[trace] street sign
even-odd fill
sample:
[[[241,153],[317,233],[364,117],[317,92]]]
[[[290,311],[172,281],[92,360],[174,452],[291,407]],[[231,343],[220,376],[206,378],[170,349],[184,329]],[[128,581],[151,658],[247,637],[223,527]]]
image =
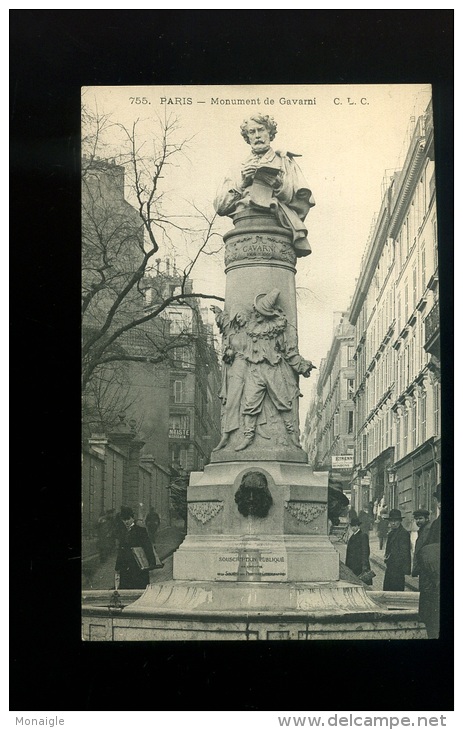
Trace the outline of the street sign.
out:
[[[349,454],[345,455],[332,455],[332,469],[353,469],[353,460],[354,462],[353,454]]]
[[[188,439],[190,436],[190,430],[188,429],[173,428],[169,428],[169,438]]]

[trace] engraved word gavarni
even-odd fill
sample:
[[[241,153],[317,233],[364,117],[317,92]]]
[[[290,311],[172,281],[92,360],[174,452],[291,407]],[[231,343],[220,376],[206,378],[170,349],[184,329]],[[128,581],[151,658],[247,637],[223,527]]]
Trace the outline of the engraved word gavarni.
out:
[[[248,259],[270,259],[279,260],[293,264],[296,262],[296,256],[293,249],[290,244],[283,240],[267,236],[248,236],[228,241],[226,246],[225,263],[227,265],[237,260]]]

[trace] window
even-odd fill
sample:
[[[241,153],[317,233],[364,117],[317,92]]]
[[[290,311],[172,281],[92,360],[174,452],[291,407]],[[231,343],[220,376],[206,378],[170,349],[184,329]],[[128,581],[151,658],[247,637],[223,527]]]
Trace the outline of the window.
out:
[[[425,243],[423,243],[423,248],[421,254],[421,282],[422,290],[423,294],[426,288],[427,281],[426,276],[426,256]]]
[[[363,434],[362,439],[362,465],[366,465],[368,462],[368,436]]]
[[[435,215],[432,220],[433,241],[434,253],[434,269],[436,270],[438,266],[438,254],[437,250],[438,242],[438,238],[437,223]]]
[[[179,312],[169,312],[170,328],[170,334],[179,334],[183,331],[184,327],[182,319],[182,314]]]
[[[413,450],[416,446],[416,401],[414,400],[412,405],[411,412],[411,449]]]
[[[352,434],[354,429],[354,411],[350,409],[347,413],[347,432],[348,434]]]
[[[339,435],[339,414],[337,411],[334,415],[334,426],[333,424],[334,431],[334,435],[335,437]]]
[[[347,398],[350,399],[353,397],[355,391],[354,390],[354,379],[348,379],[347,382]]]
[[[420,408],[421,412],[420,422],[421,430],[420,437],[422,444],[426,439],[426,416],[427,400],[427,396],[426,391],[424,391],[421,398]]]
[[[179,364],[183,364],[185,356],[184,349],[185,348],[179,347],[174,347],[172,351],[172,358],[175,362]]]
[[[401,294],[399,291],[397,299],[397,312],[398,330],[399,334],[401,330],[402,328],[402,308],[401,303],[402,305],[401,298]]]
[[[176,445],[175,445],[170,448],[171,454],[171,463],[173,464],[177,463],[180,463],[180,446]]]
[[[172,465],[176,467],[180,466],[184,469],[187,469],[187,450],[185,447],[175,444],[170,446],[171,457],[171,461]]]
[[[435,173],[433,170],[429,183],[429,194],[430,198],[431,198],[435,190]]]
[[[440,388],[439,383],[435,383],[433,390],[434,392],[434,436],[437,436],[440,432]]]
[[[415,336],[414,334],[410,342],[409,351],[409,381],[412,379],[415,371]]]
[[[409,314],[409,306],[408,295],[409,297],[408,288],[408,280],[405,280],[404,299],[404,325],[407,323]]]
[[[399,460],[401,457],[401,420],[399,416],[397,419],[397,436],[396,440],[397,448],[397,453],[396,460]]]
[[[403,422],[403,443],[404,454],[405,456],[408,452],[408,438],[409,418],[409,414],[407,410],[404,415]]]
[[[416,265],[413,269],[412,282],[412,299],[413,309],[416,305],[417,301],[417,270]]]
[[[416,508],[423,508],[430,509],[431,505],[431,494],[434,488],[434,471],[432,467],[415,475],[414,494],[415,501],[414,506]]]
[[[169,438],[175,438],[184,439],[190,437],[190,420],[188,414],[171,414],[169,418]]]
[[[179,403],[183,402],[183,381],[179,380],[175,380],[173,384],[173,391],[174,401],[175,403]]]

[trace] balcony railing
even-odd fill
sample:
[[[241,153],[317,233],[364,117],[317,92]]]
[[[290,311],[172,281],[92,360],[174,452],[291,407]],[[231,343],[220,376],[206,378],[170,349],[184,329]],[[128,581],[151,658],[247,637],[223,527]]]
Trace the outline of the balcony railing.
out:
[[[440,356],[440,339],[439,335],[440,329],[440,320],[439,303],[437,302],[432,308],[425,319],[425,342],[424,349],[439,359]]]

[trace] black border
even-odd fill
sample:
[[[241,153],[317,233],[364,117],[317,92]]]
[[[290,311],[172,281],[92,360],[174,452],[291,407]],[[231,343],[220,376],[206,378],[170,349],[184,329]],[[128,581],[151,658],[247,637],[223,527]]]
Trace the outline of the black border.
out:
[[[331,642],[100,644],[80,642],[80,424],[79,363],[80,203],[79,157],[81,85],[143,84],[432,83],[434,95],[440,249],[443,364],[443,481],[453,485],[453,246],[452,239],[453,139],[453,10],[342,10],[159,11],[101,10],[10,10],[11,166],[11,251],[18,257],[12,268],[13,292],[14,373],[19,370],[14,408],[23,416],[15,421],[13,443],[18,447],[12,486],[11,597],[11,710],[277,710],[284,707],[328,709],[351,706],[358,711],[427,711],[453,709],[453,592],[453,544],[445,540],[443,582],[450,601],[444,602],[442,638],[433,642]],[[451,505],[444,503],[444,514],[451,515]]]

